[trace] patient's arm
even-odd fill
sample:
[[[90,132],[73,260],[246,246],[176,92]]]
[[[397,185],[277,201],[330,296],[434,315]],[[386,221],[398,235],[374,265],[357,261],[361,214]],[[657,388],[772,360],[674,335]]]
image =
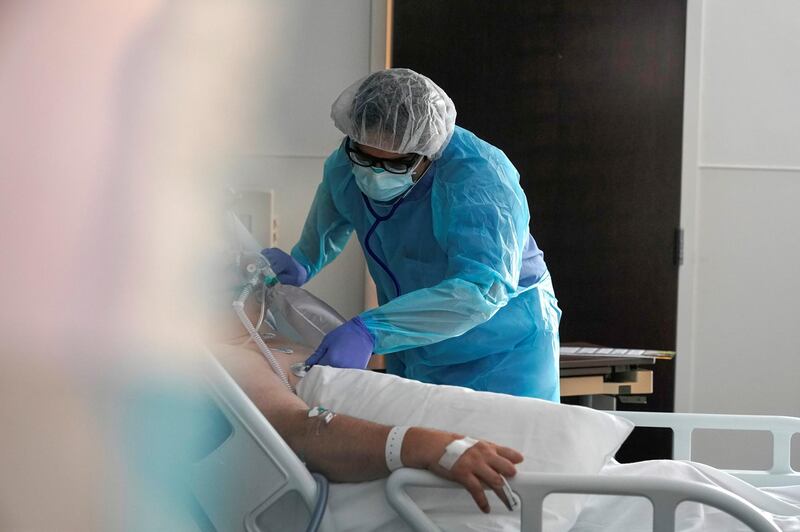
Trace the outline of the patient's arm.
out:
[[[219,361],[289,445],[306,463],[309,469],[320,472],[333,481],[362,481],[380,478],[388,475],[384,452],[386,440],[391,427],[339,414],[327,425],[319,418],[308,418],[309,406],[286,388],[254,346],[216,345],[213,350]],[[407,432],[401,451],[401,458],[405,466],[429,470],[441,476],[458,482],[465,486],[483,511],[488,511],[489,507],[482,485],[490,485],[503,500],[501,474],[511,478],[516,472],[514,464],[522,461],[522,456],[517,451],[482,441],[464,454],[449,472],[437,464],[447,445],[462,435],[418,427],[414,427]],[[297,380],[288,369],[292,362],[304,360],[310,353],[310,349],[283,341],[269,341],[273,345],[287,345],[296,351],[293,355],[274,353],[294,384]]]
[[[214,353],[234,379],[290,446],[306,463],[310,469],[321,472],[330,479],[336,481],[358,481],[375,479],[387,475],[383,450],[390,427],[380,425],[338,414],[328,426],[321,419],[308,417],[309,406],[301,399],[288,390],[271,369],[261,353],[245,347],[215,346]],[[289,357],[277,352],[273,353],[282,365],[290,365],[293,359],[304,360],[309,354],[306,349],[280,341],[280,345],[289,345],[296,350],[295,356]],[[294,383],[296,378],[289,372]]]

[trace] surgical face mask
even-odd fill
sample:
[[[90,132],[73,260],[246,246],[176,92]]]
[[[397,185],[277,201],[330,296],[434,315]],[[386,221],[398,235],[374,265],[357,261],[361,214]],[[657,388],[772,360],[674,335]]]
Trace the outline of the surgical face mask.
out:
[[[413,174],[423,158],[420,158],[420,160],[404,174],[396,174],[388,172],[380,168],[353,165],[353,173],[355,177],[357,186],[368,197],[374,200],[383,202],[390,201],[405,193],[414,185]]]

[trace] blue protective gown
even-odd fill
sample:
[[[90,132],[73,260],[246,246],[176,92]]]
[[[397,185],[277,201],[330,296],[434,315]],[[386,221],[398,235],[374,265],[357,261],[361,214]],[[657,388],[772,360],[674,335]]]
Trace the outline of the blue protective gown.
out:
[[[360,315],[375,339],[375,353],[386,354],[388,372],[429,383],[457,385],[477,389],[559,401],[558,351],[558,326],[561,315],[542,253],[529,233],[528,203],[519,183],[519,174],[503,152],[457,126],[448,146],[404,199],[393,204],[381,204],[366,198],[357,187],[350,162],[342,145],[325,161],[324,174],[298,244],[292,249],[292,256],[307,268],[311,277],[340,253],[354,229],[364,250],[371,275],[377,286],[379,306]]]

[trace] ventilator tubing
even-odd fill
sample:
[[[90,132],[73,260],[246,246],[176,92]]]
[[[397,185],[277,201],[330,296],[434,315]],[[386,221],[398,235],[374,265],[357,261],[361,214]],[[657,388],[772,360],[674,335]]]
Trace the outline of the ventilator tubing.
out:
[[[251,282],[246,285],[237,299],[233,302],[233,307],[236,314],[252,339],[269,363],[273,370],[290,391],[294,392],[286,374],[278,363],[268,346],[263,340],[257,330],[249,319],[244,309],[244,303],[253,291],[254,284]]]

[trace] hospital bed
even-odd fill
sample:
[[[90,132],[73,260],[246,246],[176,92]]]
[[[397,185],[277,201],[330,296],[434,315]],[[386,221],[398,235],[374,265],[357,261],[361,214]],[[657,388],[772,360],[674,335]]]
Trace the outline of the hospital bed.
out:
[[[757,532],[779,530],[750,503],[723,490],[698,483],[651,477],[629,477],[617,478],[582,475],[520,473],[509,483],[522,500],[522,530],[536,532],[541,531],[542,507],[545,498],[551,494],[561,493],[639,496],[648,498],[653,506],[653,532],[671,532],[675,530],[675,515],[678,505],[685,501],[697,502],[717,508],[737,518]],[[692,432],[703,429],[728,430],[754,430],[770,432],[773,438],[772,467],[768,470],[736,470],[727,472],[755,486],[800,486],[800,474],[792,469],[790,462],[790,448],[793,435],[800,432],[800,419],[780,416],[752,416],[633,412],[614,412],[641,427],[671,428],[673,432],[674,460],[691,460]],[[387,497],[391,505],[417,532],[438,530],[431,520],[421,512],[405,490],[409,487],[443,487],[453,484],[425,471],[403,469],[391,474],[387,486]]]
[[[255,406],[211,354],[207,353],[204,359],[206,385],[214,406],[215,430],[208,452],[191,464],[186,482],[193,503],[192,520],[203,531],[287,532],[297,530],[334,531],[334,522],[326,513],[327,483],[323,477],[311,474]],[[758,532],[779,530],[749,502],[724,490],[695,482],[642,476],[630,477],[606,477],[595,475],[520,473],[511,480],[511,486],[521,499],[521,530],[538,531],[542,529],[543,503],[548,494],[565,493],[622,495],[647,497],[653,504],[653,531],[662,532],[675,530],[675,510],[682,501],[694,501],[723,510]],[[767,471],[736,471],[730,472],[755,486],[800,485],[800,475],[790,467],[790,448],[792,435],[800,432],[800,419],[769,416],[725,416],[628,412],[614,412],[639,426],[672,428],[675,459],[690,459],[692,432],[699,429],[760,430],[773,434],[773,466]],[[464,490],[461,486],[420,470],[400,469],[392,474],[386,484],[386,499],[411,529],[419,531],[439,530],[407,493],[408,487],[437,487]],[[301,299],[285,311],[286,325],[314,346],[326,331],[343,321],[340,316],[319,301]],[[262,272],[269,279],[271,270],[261,264],[260,248],[233,214],[229,226],[243,248],[238,250],[243,278],[248,282],[234,306],[255,342],[259,344],[258,326],[248,322],[241,308]],[[271,359],[268,347],[261,346],[267,359]]]
[[[222,367],[209,352],[205,374],[210,397],[225,419],[226,427],[217,447],[193,464],[188,484],[193,496],[203,510],[200,528],[204,530],[263,532],[303,530],[334,531],[333,525],[324,512],[327,489],[323,478],[311,474]],[[520,473],[510,483],[521,499],[522,531],[541,531],[543,501],[550,493],[573,493],[639,496],[648,498],[653,503],[653,531],[660,532],[674,531],[676,507],[683,501],[694,501],[718,508],[737,518],[757,532],[779,530],[747,501],[723,490],[694,482],[646,477],[607,477],[583,475]],[[793,434],[800,432],[800,419],[785,417],[617,412],[639,426],[672,428],[676,459],[691,459],[691,434],[696,429],[725,429],[770,431],[773,436],[773,467],[764,471],[732,471],[734,475],[758,486],[800,485],[800,475],[790,466],[790,444]],[[417,506],[407,492],[408,487],[447,487],[463,490],[461,486],[420,470],[400,469],[389,477],[386,496],[391,505],[414,531],[435,531],[439,529]]]

